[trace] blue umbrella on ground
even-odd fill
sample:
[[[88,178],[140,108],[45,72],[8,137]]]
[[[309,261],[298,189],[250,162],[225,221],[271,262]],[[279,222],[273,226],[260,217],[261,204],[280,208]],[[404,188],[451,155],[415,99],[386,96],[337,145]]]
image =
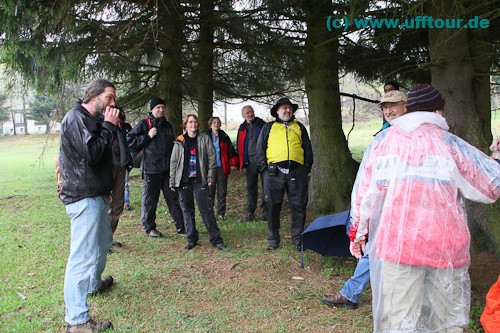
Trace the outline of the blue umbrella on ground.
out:
[[[303,266],[303,252],[305,249],[309,249],[323,255],[348,257],[352,256],[349,249],[350,240],[346,233],[346,226],[349,220],[350,210],[347,210],[342,212],[335,214],[318,217],[305,229],[302,235],[302,268]]]

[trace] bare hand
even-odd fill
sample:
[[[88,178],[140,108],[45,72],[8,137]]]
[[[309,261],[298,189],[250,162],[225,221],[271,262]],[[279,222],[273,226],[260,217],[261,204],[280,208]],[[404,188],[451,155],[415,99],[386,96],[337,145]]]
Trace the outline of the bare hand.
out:
[[[350,251],[352,255],[358,259],[360,259],[366,251],[366,241],[364,240],[357,242],[351,242],[350,245]]]
[[[490,147],[491,152],[492,151],[495,151],[500,150],[500,138],[495,138],[492,143]]]
[[[148,135],[152,140],[156,135],[157,133],[157,128],[153,127],[149,130]]]
[[[111,123],[116,126],[118,122],[119,116],[119,111],[116,107],[112,106],[107,106],[104,112],[104,121],[107,121]]]

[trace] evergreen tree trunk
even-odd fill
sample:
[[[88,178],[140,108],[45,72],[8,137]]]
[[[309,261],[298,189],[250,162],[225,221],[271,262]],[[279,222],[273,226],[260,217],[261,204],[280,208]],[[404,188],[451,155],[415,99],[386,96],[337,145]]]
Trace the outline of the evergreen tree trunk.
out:
[[[214,48],[214,40],[213,42],[214,28],[213,18],[214,10],[214,0],[205,0],[200,3],[200,26],[198,72],[198,115],[200,123],[200,129],[204,130],[208,129],[208,121],[213,112],[213,84],[214,56],[213,52]]]
[[[491,122],[489,76],[478,76],[478,72],[489,72],[489,62],[481,57],[473,57],[484,51],[486,46],[476,37],[473,43],[470,37],[472,33],[467,30],[443,29],[429,29],[430,52],[431,62],[440,65],[432,67],[432,83],[443,95],[446,101],[444,114],[450,126],[450,131],[477,147],[485,151],[491,141]],[[500,203],[488,205],[467,202],[469,224],[475,245],[484,245],[500,257]],[[429,15],[442,18],[449,17],[461,17],[455,6],[455,2],[440,0],[429,5]]]
[[[159,22],[163,25],[158,38],[158,42],[163,55],[158,73],[159,77],[157,90],[158,96],[165,96],[166,104],[166,118],[172,123],[175,134],[179,134],[183,131],[181,127],[182,121],[182,48],[183,35],[182,31],[183,27],[182,12],[178,2],[172,1],[168,1],[162,3],[158,9]]]
[[[338,75],[339,70],[338,59],[338,39],[341,31],[328,32],[325,26],[325,16],[333,12],[331,1],[303,1],[303,8],[306,14],[307,36],[305,47],[305,88],[308,95],[311,139],[314,153],[314,163],[311,175],[311,181],[309,199],[310,205],[314,212],[322,214],[337,212],[347,209],[350,204],[350,197],[357,169],[357,163],[353,159],[349,150],[342,126],[340,97]]]

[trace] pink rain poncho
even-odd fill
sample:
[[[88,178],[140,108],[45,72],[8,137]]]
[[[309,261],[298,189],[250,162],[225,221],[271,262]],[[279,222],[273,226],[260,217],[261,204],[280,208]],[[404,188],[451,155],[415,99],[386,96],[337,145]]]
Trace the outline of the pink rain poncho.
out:
[[[412,112],[400,117],[392,122],[390,128],[379,134],[365,152],[352,193],[351,214],[353,225],[350,232],[351,241],[368,239],[370,243],[370,273],[373,296],[374,332],[462,332],[462,326],[467,325],[470,306],[470,282],[468,273],[470,240],[464,198],[483,203],[492,203],[500,197],[500,164],[460,138],[447,132],[448,128],[445,118],[433,112]]]

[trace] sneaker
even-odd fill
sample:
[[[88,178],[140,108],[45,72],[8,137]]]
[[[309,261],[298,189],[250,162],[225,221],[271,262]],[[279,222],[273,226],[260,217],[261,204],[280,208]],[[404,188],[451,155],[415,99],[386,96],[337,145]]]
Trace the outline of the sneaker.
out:
[[[277,249],[279,246],[279,244],[275,242],[268,242],[267,250],[269,251],[273,251]]]
[[[184,249],[189,250],[193,249],[196,245],[196,244],[191,242],[187,242],[184,247]]]
[[[220,214],[217,215],[217,220],[222,221],[226,220],[225,219],[225,216]]]
[[[343,307],[349,309],[356,309],[358,304],[351,301],[346,298],[339,292],[338,293],[331,295],[325,295],[321,298],[322,302],[329,306],[339,307]]]
[[[114,282],[114,280],[112,276],[107,276],[105,277],[101,277],[101,283],[99,287],[94,291],[90,293],[93,297],[94,296],[107,290],[111,288]]]
[[[227,249],[227,245],[224,243],[219,243],[214,246],[216,247],[220,250],[222,250]]]
[[[101,332],[108,329],[112,329],[113,327],[112,323],[111,322],[106,320],[102,321],[95,320],[93,319],[89,319],[86,323],[75,325],[67,325],[66,333],[88,333]]]
[[[156,228],[151,230],[150,230],[146,232],[149,237],[156,238],[160,238],[162,235]]]
[[[178,228],[180,229],[176,229],[176,233],[180,235],[186,234],[186,232],[184,228]]]
[[[124,210],[129,211],[133,210],[132,209],[131,206],[126,204],[125,206],[124,204]]]

